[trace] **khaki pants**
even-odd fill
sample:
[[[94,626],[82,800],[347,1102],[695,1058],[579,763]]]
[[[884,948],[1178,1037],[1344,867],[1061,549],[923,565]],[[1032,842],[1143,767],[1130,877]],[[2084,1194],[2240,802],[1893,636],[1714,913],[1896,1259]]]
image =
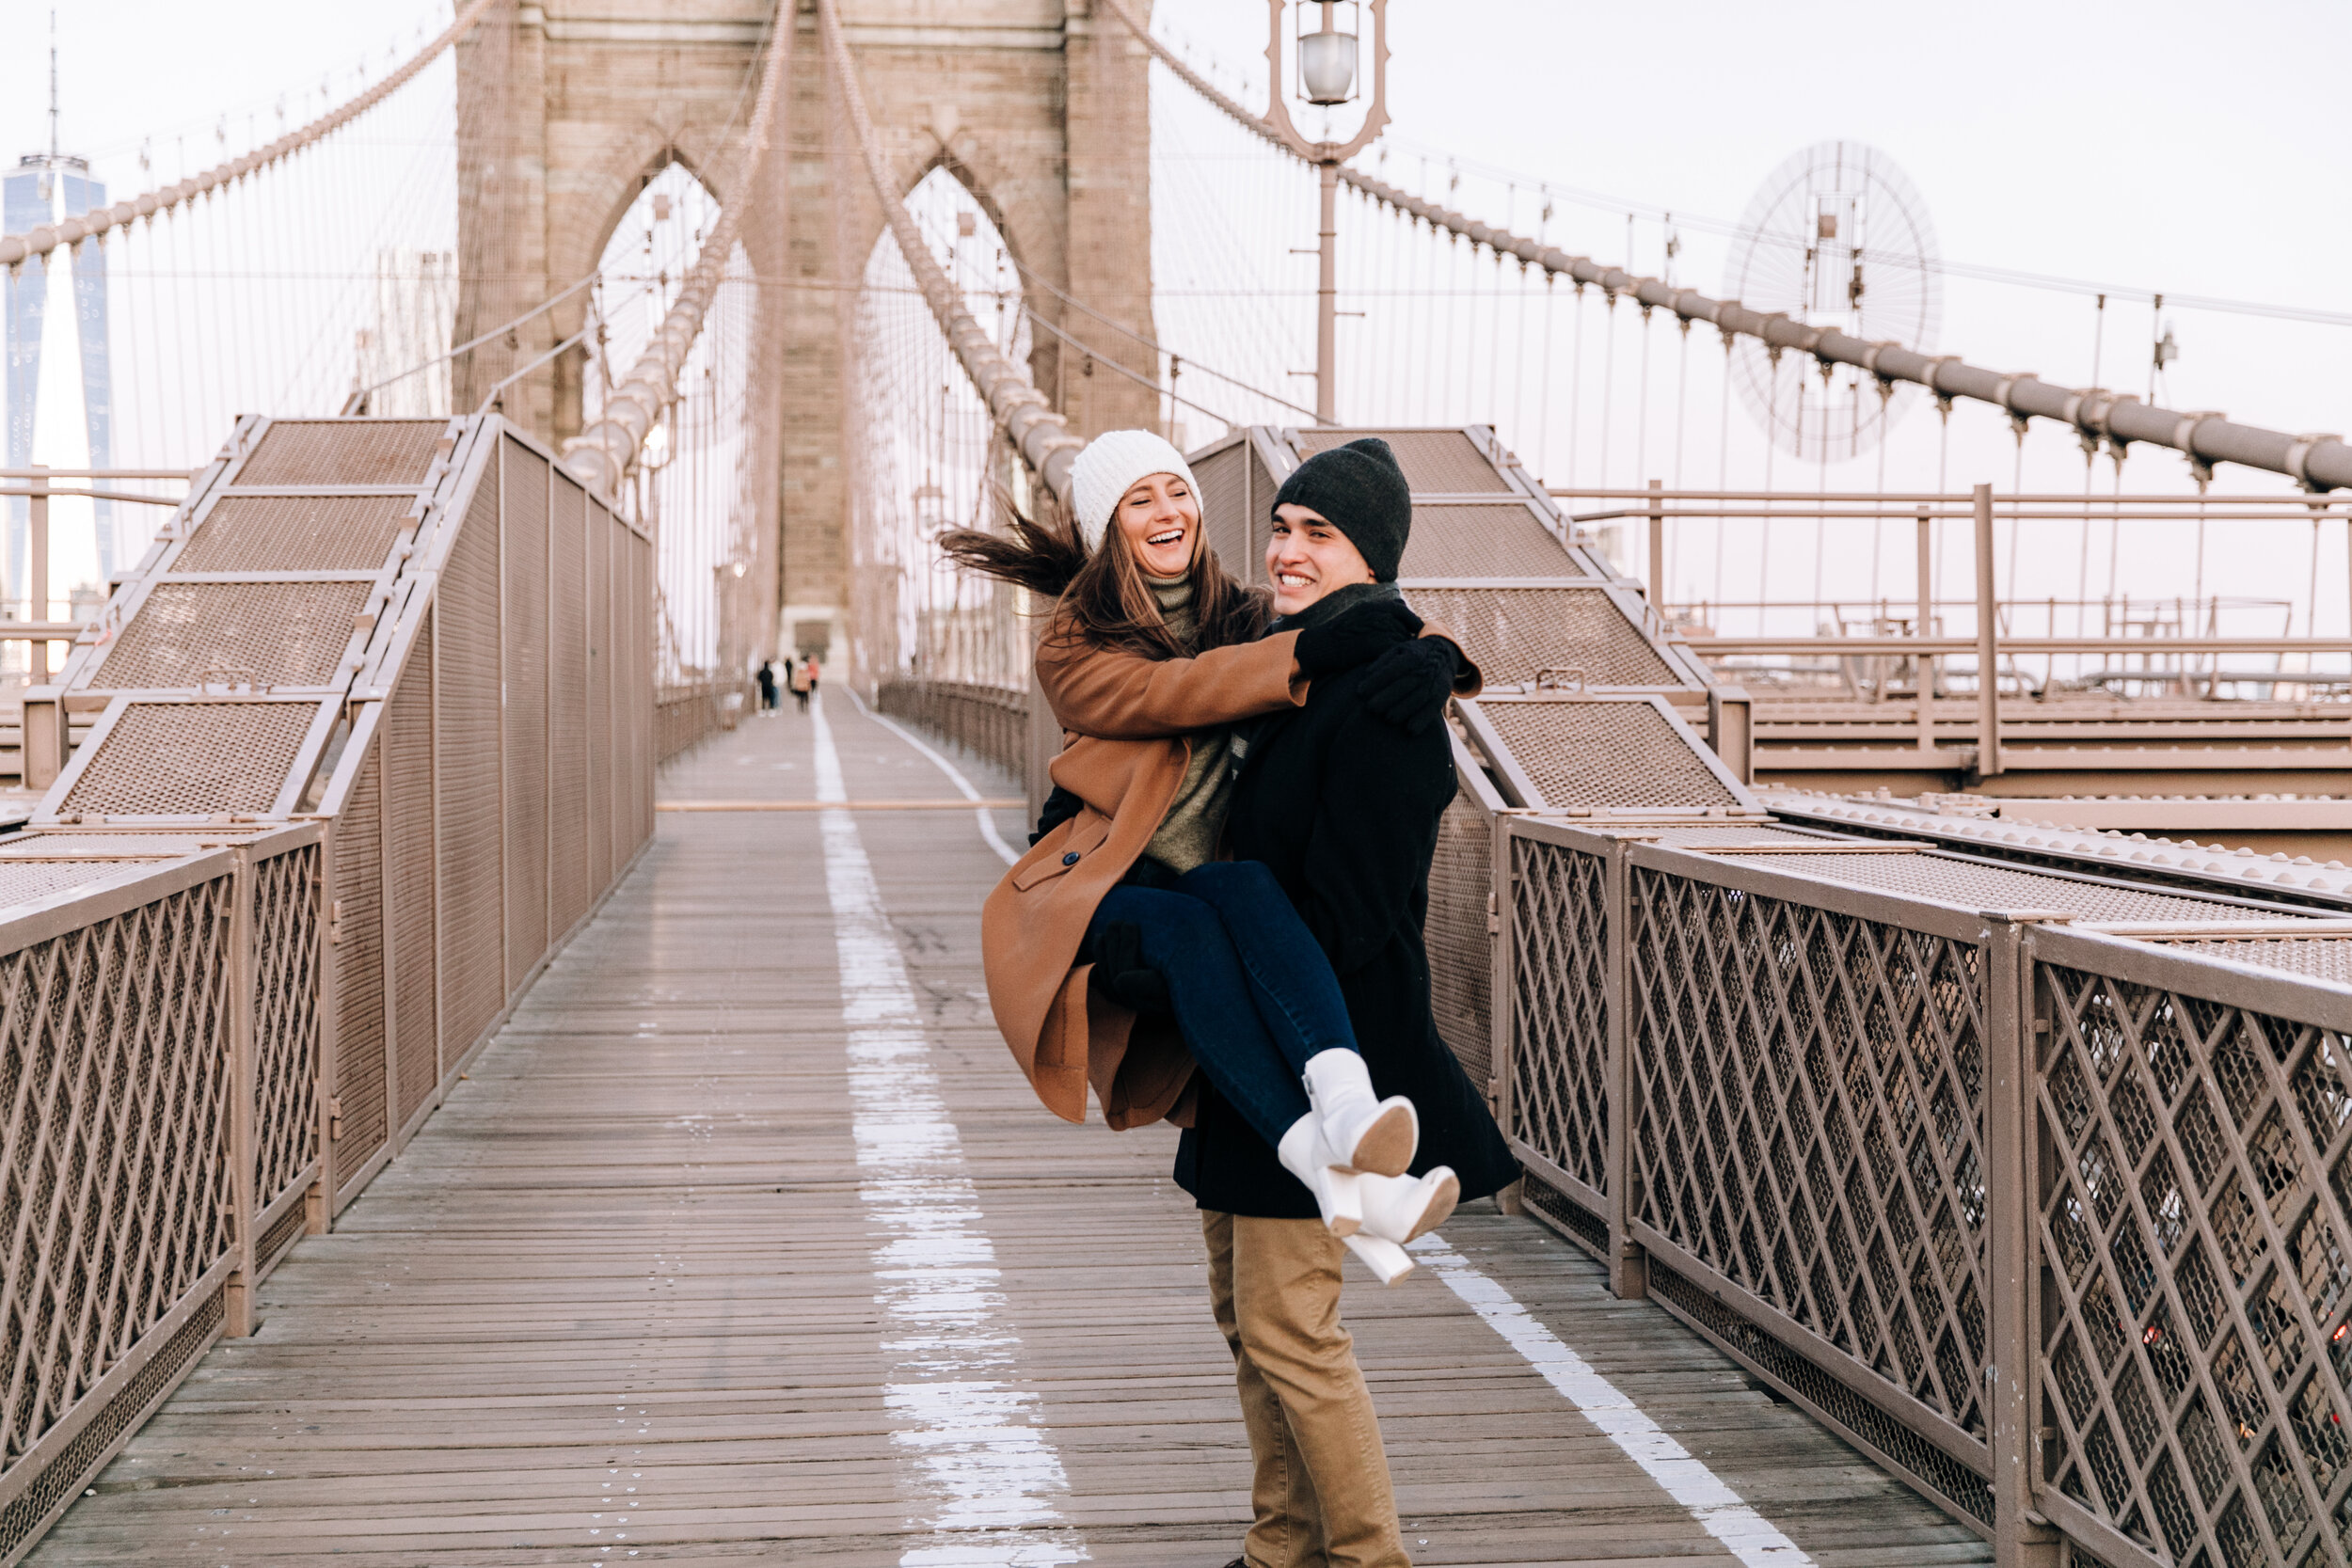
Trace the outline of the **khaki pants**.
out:
[[[1318,1220],[1265,1219],[1203,1211],[1213,1311],[1235,1359],[1237,1388],[1254,1461],[1253,1522],[1244,1548],[1248,1568],[1407,1568],[1376,1416],[1340,1315],[1342,1244]]]

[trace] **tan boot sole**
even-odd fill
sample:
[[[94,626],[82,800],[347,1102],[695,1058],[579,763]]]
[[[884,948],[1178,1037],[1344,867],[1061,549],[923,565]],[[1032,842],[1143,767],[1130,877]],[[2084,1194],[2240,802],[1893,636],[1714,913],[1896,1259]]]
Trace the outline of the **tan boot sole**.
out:
[[[1400,1105],[1382,1114],[1363,1132],[1355,1146],[1353,1164],[1349,1168],[1361,1172],[1389,1177],[1402,1176],[1407,1171],[1415,1151],[1418,1131],[1414,1115]]]

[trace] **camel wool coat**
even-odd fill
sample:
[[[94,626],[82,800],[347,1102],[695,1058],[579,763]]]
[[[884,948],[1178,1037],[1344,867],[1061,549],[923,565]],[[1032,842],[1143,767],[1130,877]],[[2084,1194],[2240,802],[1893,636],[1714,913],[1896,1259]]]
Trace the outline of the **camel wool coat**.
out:
[[[1195,1065],[1173,1019],[1146,1018],[1089,994],[1090,965],[1075,962],[1096,908],[1146,851],[1185,775],[1191,753],[1190,733],[1299,707],[1310,684],[1295,663],[1295,630],[1180,658],[1156,658],[1086,642],[1056,626],[1044,637],[1035,664],[1040,685],[1069,742],[1048,769],[1053,782],[1084,802],[1078,815],[1049,831],[1007,874],[983,903],[981,931],[984,974],[995,1022],[1042,1104],[1067,1121],[1083,1122],[1090,1085],[1110,1127],[1123,1130],[1168,1118],[1189,1122]],[[1460,683],[1466,695],[1478,689],[1474,671]],[[1433,623],[1420,633],[1456,641]]]
[[[1051,779],[1085,803],[1077,816],[1053,829],[1010,869],[983,904],[981,928],[984,974],[996,1023],[1042,1104],[1067,1121],[1083,1121],[1090,1084],[1111,1127],[1121,1130],[1165,1118],[1185,1096],[1195,1066],[1171,1020],[1138,1021],[1132,1012],[1089,996],[1090,966],[1074,962],[1097,905],[1146,851],[1187,770],[1191,732],[1298,706],[1309,683],[1295,662],[1295,631],[1182,658],[1157,658],[1083,641],[1057,626],[1044,637],[1035,664],[1048,705],[1071,739],[1050,767]]]

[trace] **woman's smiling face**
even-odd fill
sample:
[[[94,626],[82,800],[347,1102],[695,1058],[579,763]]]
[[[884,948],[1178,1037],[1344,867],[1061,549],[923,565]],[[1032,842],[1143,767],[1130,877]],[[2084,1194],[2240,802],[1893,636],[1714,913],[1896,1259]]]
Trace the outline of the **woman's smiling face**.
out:
[[[1135,560],[1147,576],[1168,578],[1184,576],[1191,567],[1200,524],[1200,507],[1189,484],[1179,475],[1159,472],[1138,481],[1126,491],[1116,507],[1115,519]]]

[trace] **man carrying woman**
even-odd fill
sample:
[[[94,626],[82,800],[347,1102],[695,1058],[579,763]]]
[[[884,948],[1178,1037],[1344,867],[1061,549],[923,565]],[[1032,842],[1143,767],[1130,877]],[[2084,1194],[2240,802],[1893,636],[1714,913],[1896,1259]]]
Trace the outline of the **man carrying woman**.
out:
[[[1442,707],[1450,690],[1475,691],[1476,676],[1451,640],[1412,615],[1393,583],[1411,519],[1407,485],[1383,442],[1359,441],[1304,463],[1276,499],[1266,589],[1246,589],[1223,570],[1202,539],[1197,488],[1181,455],[1152,434],[1130,430],[1090,443],[1073,473],[1076,536],[1018,521],[1010,538],[965,532],[946,542],[956,560],[1050,598],[1057,606],[1037,657],[1039,680],[1068,738],[1041,833],[983,909],[983,956],[998,1023],[1041,1101],[1066,1119],[1082,1120],[1089,1086],[1114,1129],[1167,1118],[1184,1125],[1176,1176],[1201,1206],[1214,1309],[1232,1353],[1257,1472],[1245,1562],[1262,1568],[1406,1564],[1376,1421],[1338,1309],[1343,1247],[1391,1281],[1411,1270],[1402,1244],[1441,1222],[1458,1196],[1494,1193],[1518,1174],[1481,1100],[1435,1034],[1421,929],[1438,820],[1454,788]]]

